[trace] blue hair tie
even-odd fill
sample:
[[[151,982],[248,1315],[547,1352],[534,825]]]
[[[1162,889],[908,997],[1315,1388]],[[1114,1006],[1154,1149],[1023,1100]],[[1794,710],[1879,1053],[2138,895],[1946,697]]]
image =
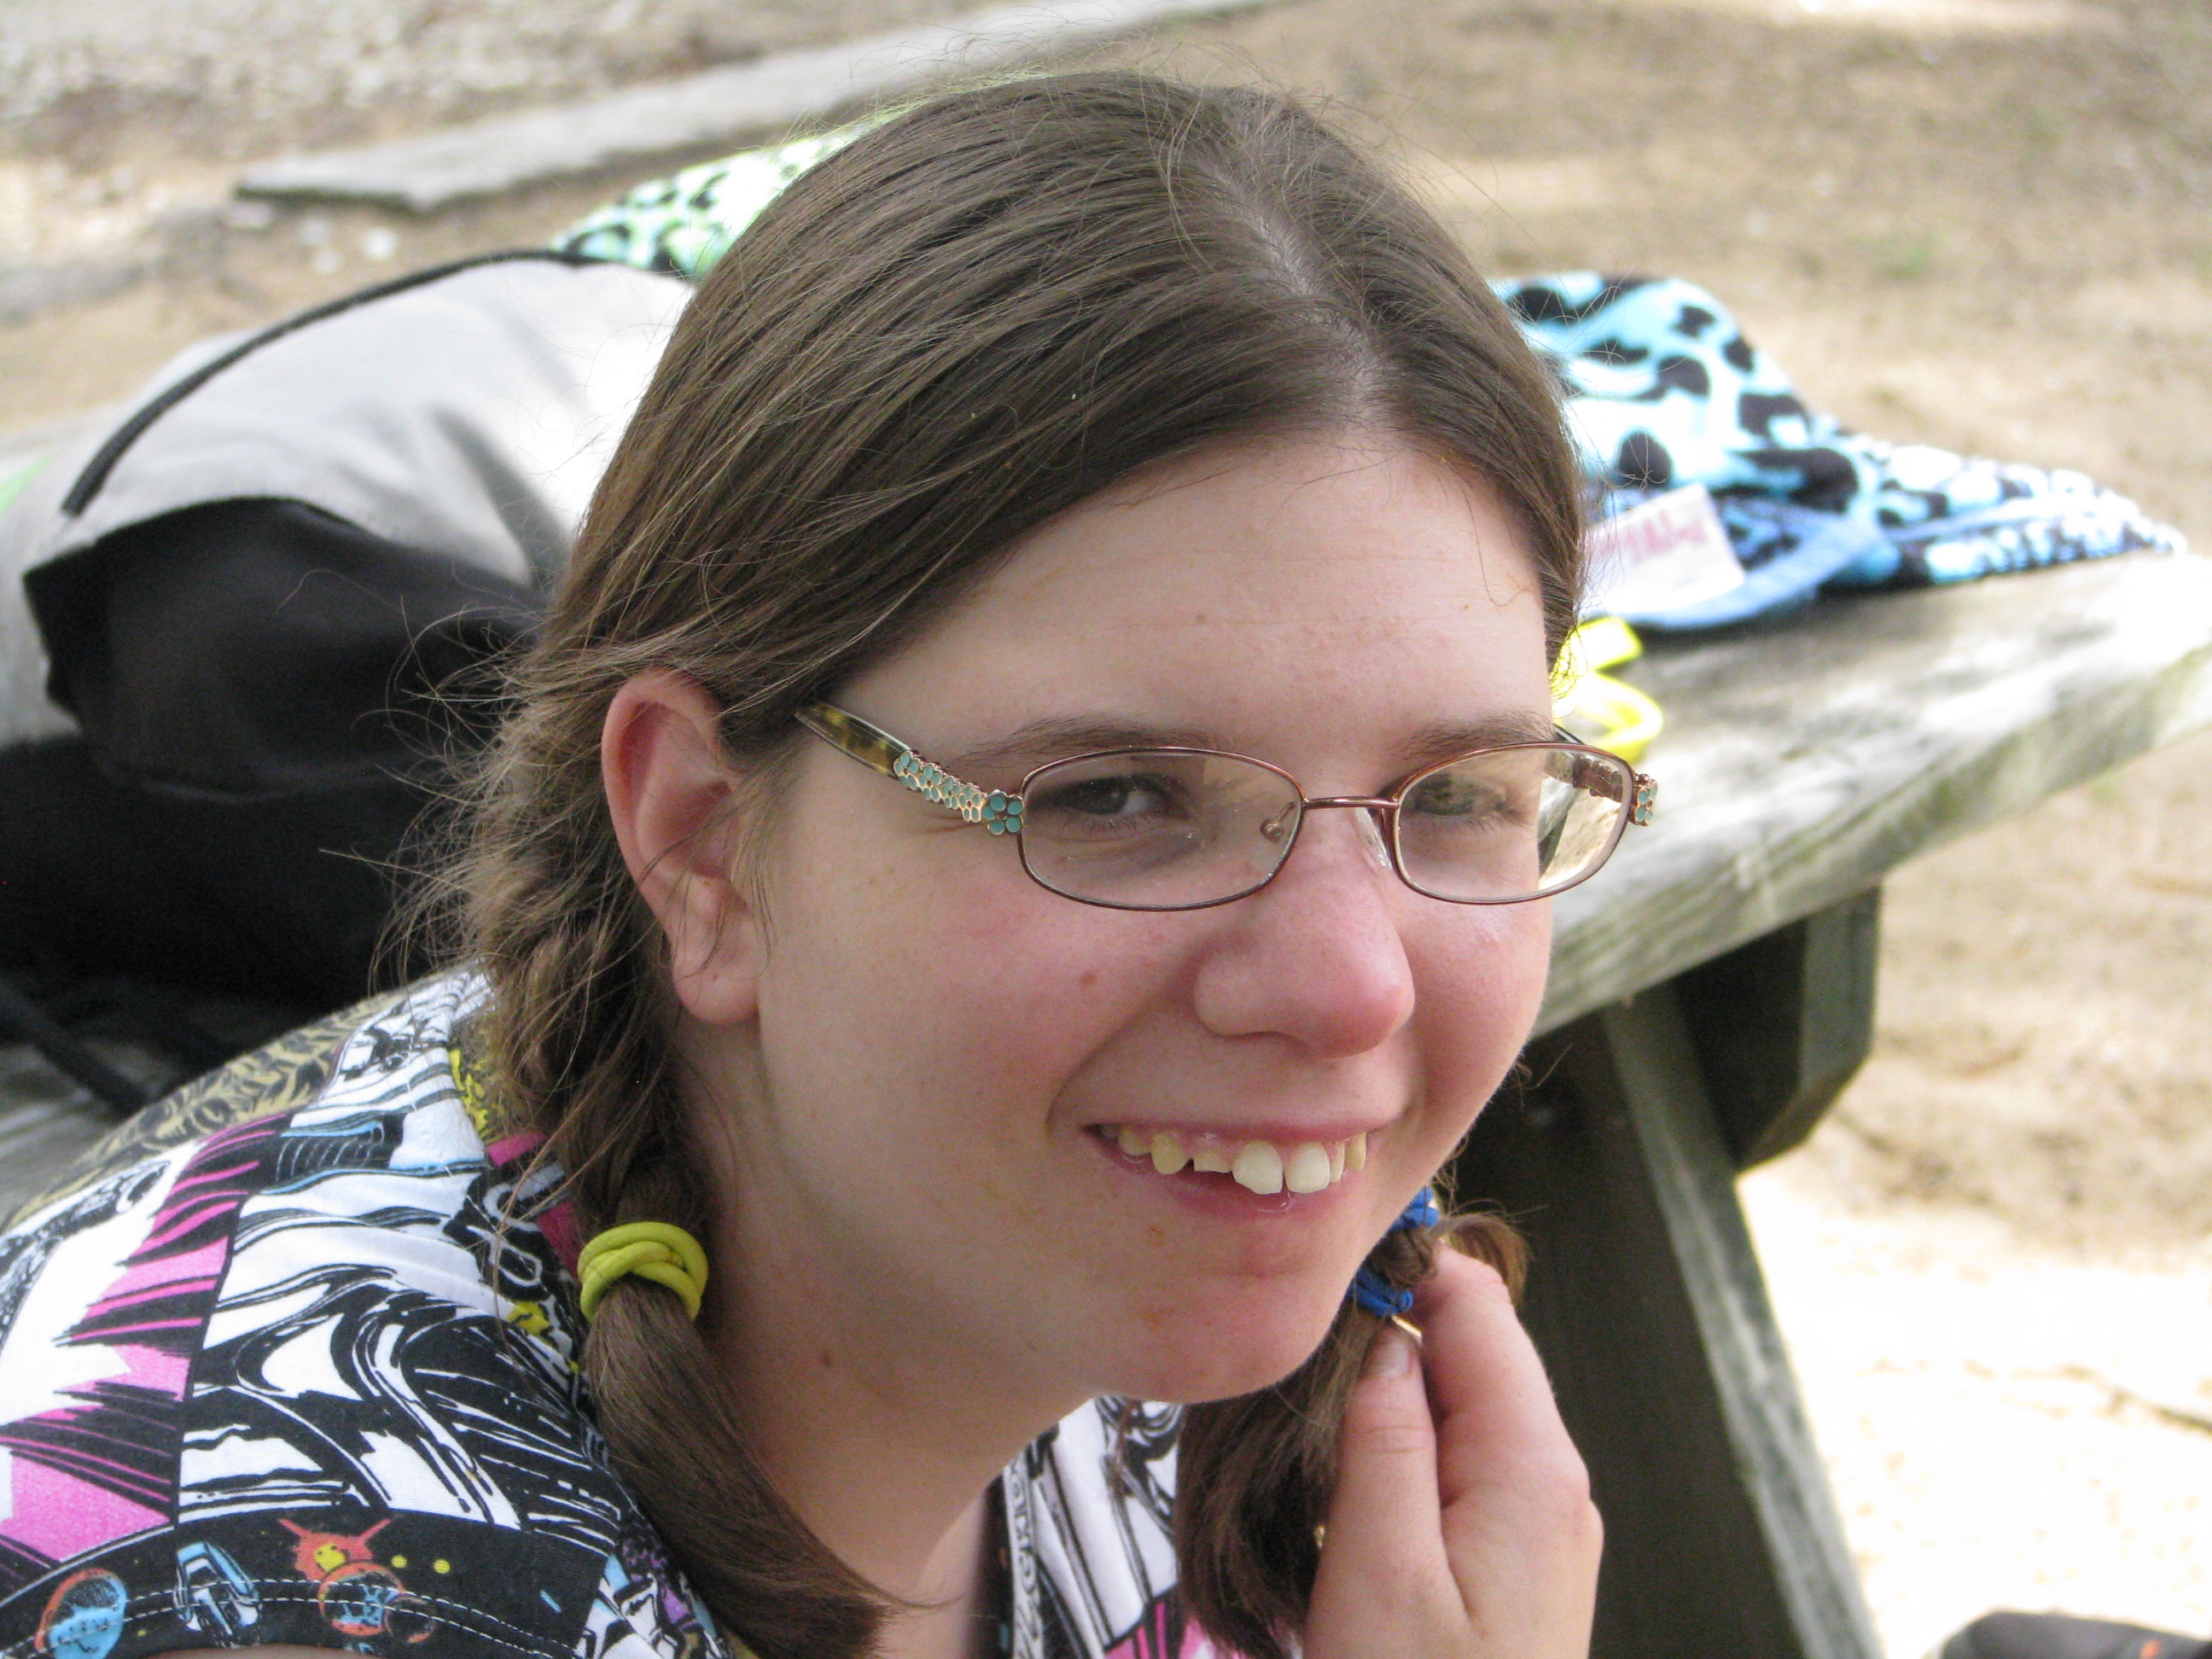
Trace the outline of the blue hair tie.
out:
[[[1412,1291],[1395,1288],[1370,1267],[1362,1266],[1346,1294],[1363,1310],[1382,1319],[1401,1316],[1411,1311],[1415,1299]],[[1425,1186],[1392,1224],[1389,1232],[1432,1228],[1441,1218],[1431,1189]]]

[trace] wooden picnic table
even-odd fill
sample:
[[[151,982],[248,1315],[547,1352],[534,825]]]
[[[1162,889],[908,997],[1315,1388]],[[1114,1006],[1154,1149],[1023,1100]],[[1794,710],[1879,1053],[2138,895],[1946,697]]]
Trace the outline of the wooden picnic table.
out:
[[[1881,1654],[1735,1190],[1739,1171],[1801,1143],[1866,1056],[1872,1036],[1880,882],[1899,862],[2212,724],[2212,560],[2135,556],[1953,587],[1826,599],[1795,614],[1717,635],[1659,642],[1629,675],[1663,705],[1669,724],[1643,763],[1662,783],[1655,825],[1631,834],[1604,873],[1559,901],[1552,984],[1522,1087],[1509,1089],[1480,1120],[1456,1171],[1460,1197],[1492,1199],[1521,1223],[1536,1261],[1524,1312],[1589,1464],[1607,1531],[1594,1659],[1875,1659]]]

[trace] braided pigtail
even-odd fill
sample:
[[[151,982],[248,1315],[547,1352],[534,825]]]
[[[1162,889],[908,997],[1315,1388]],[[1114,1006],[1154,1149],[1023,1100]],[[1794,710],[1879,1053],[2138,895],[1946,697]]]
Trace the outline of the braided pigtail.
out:
[[[489,1085],[503,1109],[547,1135],[544,1155],[564,1170],[563,1192],[586,1237],[628,1222],[662,1222],[706,1240],[714,1231],[677,1087],[665,945],[608,830],[595,743],[609,692],[626,667],[542,650],[520,667],[520,705],[477,777],[473,832],[458,884],[467,900],[466,939],[493,991],[481,1025]],[[580,1358],[610,1457],[716,1621],[763,1659],[860,1659],[872,1650],[885,1603],[822,1543],[770,1483],[743,1427],[734,1389],[710,1350],[711,1327],[692,1318],[678,1293],[634,1275],[609,1284],[591,1314]]]
[[[885,1608],[883,1600],[814,1535],[770,1484],[738,1419],[727,1380],[678,1293],[643,1278],[626,1275],[605,1288],[587,1328],[583,1362],[599,1402],[602,1430],[616,1467],[645,1501],[702,1595],[763,1659],[854,1659],[871,1651]],[[623,1184],[616,1221],[671,1219],[702,1237],[707,1224],[696,1191],[674,1163],[658,1161],[635,1170]]]

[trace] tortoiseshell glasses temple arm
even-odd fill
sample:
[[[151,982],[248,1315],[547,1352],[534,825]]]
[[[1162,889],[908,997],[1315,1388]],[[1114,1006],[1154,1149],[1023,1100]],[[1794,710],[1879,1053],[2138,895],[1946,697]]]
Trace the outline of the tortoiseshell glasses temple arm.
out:
[[[1627,822],[1635,826],[1647,826],[1652,822],[1658,790],[1656,780],[1628,766],[1631,780],[1627,805]],[[1598,748],[1561,726],[1553,726],[1557,740],[1583,749]],[[1595,778],[1577,777],[1577,783],[1613,799],[1620,799],[1613,790],[1598,783]]]
[[[900,739],[855,715],[824,702],[804,705],[795,715],[803,726],[849,756],[970,823],[981,823],[994,835],[1019,834],[1025,805],[1021,794],[986,789],[959,778],[926,759]]]

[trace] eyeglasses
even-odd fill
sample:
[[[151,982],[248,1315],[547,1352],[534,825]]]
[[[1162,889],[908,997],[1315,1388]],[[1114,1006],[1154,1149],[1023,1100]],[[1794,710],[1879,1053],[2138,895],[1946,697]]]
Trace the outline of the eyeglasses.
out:
[[[1615,756],[1571,739],[1487,747],[1415,772],[1380,798],[1313,798],[1284,769],[1249,757],[1203,749],[1170,747],[1087,753],[1031,770],[1016,791],[988,790],[947,773],[902,741],[850,713],[819,702],[797,711],[800,724],[843,752],[994,835],[1014,836],[1026,874],[1048,890],[1085,903],[1142,912],[1194,909],[1230,902],[1264,887],[1285,865],[1308,811],[1358,808],[1396,875],[1417,892],[1456,904],[1510,904],[1551,896],[1588,878],[1607,860],[1629,824],[1650,823],[1658,786]]]

